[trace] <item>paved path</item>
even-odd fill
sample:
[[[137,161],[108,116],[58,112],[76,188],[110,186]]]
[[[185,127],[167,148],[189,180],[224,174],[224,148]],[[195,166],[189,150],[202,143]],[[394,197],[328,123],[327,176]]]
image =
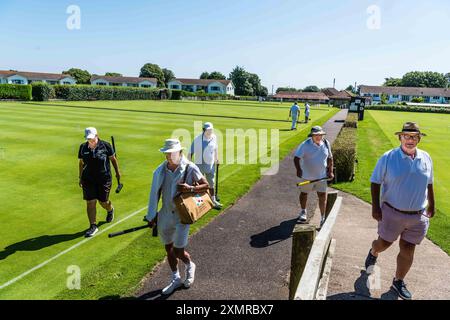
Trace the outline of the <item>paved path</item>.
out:
[[[187,249],[191,253],[193,261],[197,264],[196,280],[191,289],[177,291],[168,298],[172,299],[196,300],[215,299],[266,299],[283,300],[288,299],[288,285],[291,251],[291,234],[296,222],[300,208],[298,202],[298,190],[294,187],[297,180],[293,163],[293,152],[280,163],[280,171],[275,175],[262,177],[248,193],[204,228],[190,238],[190,242]],[[135,296],[147,299],[159,299],[161,289],[168,284],[171,276],[170,269],[166,261],[156,268],[153,274],[148,276]],[[328,139],[333,142],[343,124],[335,121],[345,119],[347,110],[342,110],[327,122],[324,127],[328,134]],[[313,213],[316,207],[316,197],[312,196],[308,205],[308,212]],[[183,277],[184,268],[180,268]]]
[[[328,293],[328,299],[346,300],[367,299],[397,299],[397,295],[390,290],[391,283],[395,274],[396,258],[399,251],[397,242],[379,257],[377,264],[380,268],[377,276],[371,277],[369,283],[374,284],[368,286],[366,273],[361,271],[364,267],[364,261],[373,240],[377,239],[377,222],[371,218],[371,206],[365,202],[353,196],[344,193],[340,193],[343,197],[343,204],[335,226],[333,236],[337,241],[335,255],[333,261]],[[426,239],[416,248],[415,260],[411,269],[405,280],[406,284],[413,295],[413,299],[450,299],[450,257],[430,240]]]

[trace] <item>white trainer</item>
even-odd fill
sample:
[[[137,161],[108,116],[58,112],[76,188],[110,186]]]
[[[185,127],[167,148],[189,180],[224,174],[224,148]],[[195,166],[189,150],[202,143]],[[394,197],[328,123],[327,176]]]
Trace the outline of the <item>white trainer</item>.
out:
[[[307,220],[307,214],[306,209],[302,209],[299,216],[298,220],[301,222],[306,222]]]
[[[216,200],[212,200],[214,208],[213,206],[213,208],[217,210],[219,210],[224,206]]]
[[[184,286],[187,288],[191,288],[189,287],[194,283],[195,277],[196,265],[191,261],[188,267],[187,265],[185,270],[186,272],[186,278],[184,282]]]
[[[164,295],[168,295],[172,294],[175,290],[182,286],[182,281],[180,277],[176,277],[178,278],[173,278],[170,284],[162,290],[162,294]]]

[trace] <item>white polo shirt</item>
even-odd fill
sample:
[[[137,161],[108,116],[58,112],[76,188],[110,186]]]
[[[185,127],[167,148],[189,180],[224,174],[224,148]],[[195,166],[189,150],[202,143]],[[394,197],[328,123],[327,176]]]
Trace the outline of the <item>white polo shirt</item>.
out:
[[[215,155],[218,149],[217,137],[214,133],[209,139],[203,133],[195,138],[192,144],[189,152],[195,156],[194,162],[195,164],[202,167],[202,169],[206,170],[206,173],[214,172],[215,159]]]
[[[302,143],[298,148],[295,154],[296,157],[300,158],[300,163],[302,170],[302,176],[304,179],[311,180],[326,178],[327,176],[327,159],[332,157],[331,149],[328,148],[323,139],[319,145],[315,144],[311,137]]]
[[[397,209],[405,211],[417,211],[425,209],[427,205],[427,186],[433,183],[433,167],[432,160],[428,153],[417,148],[416,155],[414,160],[403,152],[400,146],[385,153],[378,161],[371,177],[371,183],[381,184],[381,203],[387,202]]]

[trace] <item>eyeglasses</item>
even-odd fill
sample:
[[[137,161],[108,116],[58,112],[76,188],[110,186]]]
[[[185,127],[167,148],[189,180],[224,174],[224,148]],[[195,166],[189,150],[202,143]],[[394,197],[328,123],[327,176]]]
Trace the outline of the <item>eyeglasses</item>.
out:
[[[420,136],[418,135],[401,135],[403,139],[408,140],[418,141]]]

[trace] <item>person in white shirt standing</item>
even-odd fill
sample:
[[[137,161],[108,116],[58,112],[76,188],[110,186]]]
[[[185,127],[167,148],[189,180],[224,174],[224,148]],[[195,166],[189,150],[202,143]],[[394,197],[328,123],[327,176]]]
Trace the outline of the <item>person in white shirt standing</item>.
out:
[[[291,130],[297,130],[297,126],[298,118],[300,114],[300,107],[299,107],[297,102],[295,102],[293,106],[290,108],[289,117],[290,119],[292,116],[292,123]]]
[[[314,126],[311,130],[309,138],[300,145],[295,154],[294,162],[297,172],[297,176],[302,179],[301,182],[322,179],[324,180],[307,184],[300,187],[300,199],[301,211],[299,217],[299,222],[307,222],[306,204],[307,204],[308,193],[316,191],[319,199],[319,206],[321,214],[321,219],[320,226],[322,226],[325,220],[325,215],[327,196],[327,177],[329,181],[334,178],[333,169],[333,159],[330,144],[327,140],[323,138],[326,134],[320,126]]]
[[[188,158],[192,161],[193,157],[196,158],[194,162],[199,168],[202,173],[206,178],[210,187],[210,193],[215,209],[219,210],[222,208],[222,204],[217,201],[214,188],[215,184],[215,166],[219,164],[218,149],[218,144],[216,135],[214,133],[213,123],[207,122],[203,126],[203,133],[195,138],[191,146]]]
[[[306,103],[305,106],[305,123],[308,123],[310,114],[310,107],[309,103]]]

